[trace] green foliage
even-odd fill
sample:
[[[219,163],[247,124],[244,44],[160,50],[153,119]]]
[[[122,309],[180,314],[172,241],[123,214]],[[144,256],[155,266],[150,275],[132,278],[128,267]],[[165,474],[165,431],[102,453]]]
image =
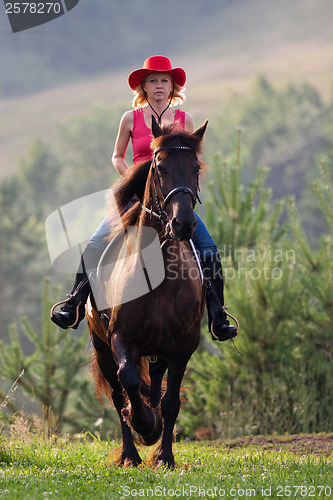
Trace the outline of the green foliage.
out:
[[[326,218],[329,227],[333,232],[333,199],[332,178],[333,163],[329,164],[324,158],[320,162],[320,179],[313,181],[313,187],[315,195],[318,201],[322,211]]]
[[[1,235],[0,246],[0,279],[1,283],[0,292],[0,313],[2,320],[0,328],[0,337],[5,338],[8,324],[13,321],[13,314],[22,315],[29,309],[31,313],[36,313],[37,309],[35,296],[39,297],[40,289],[39,283],[45,273],[46,265],[46,256],[44,247],[44,225],[39,215],[35,209],[37,197],[28,195],[29,188],[24,179],[17,176],[9,176],[0,183],[0,231]]]
[[[321,393],[327,385],[327,398],[332,397],[332,388],[329,379],[332,375],[328,366],[332,366],[333,356],[333,243],[331,235],[322,237],[320,241],[319,250],[315,252],[311,251],[309,243],[303,231],[296,208],[294,199],[292,197],[289,201],[289,209],[290,229],[294,238],[296,251],[298,256],[299,284],[304,296],[304,307],[300,308],[299,314],[303,327],[301,340],[306,364],[311,372],[315,370],[318,375],[318,383],[323,386],[320,390]],[[332,212],[329,211],[329,207],[333,208],[332,190],[333,186],[333,171],[321,162],[320,167],[320,177],[314,183],[314,187],[317,198],[330,225],[332,224]]]
[[[283,201],[276,201],[273,211],[271,205],[272,191],[264,186],[268,172],[268,168],[258,168],[255,178],[249,184],[245,193],[242,181],[243,166],[240,157],[240,146],[241,132],[239,131],[235,154],[224,161],[221,155],[216,155],[212,171],[214,180],[208,183],[209,196],[205,200],[206,213],[205,217],[207,225],[219,248],[223,250],[224,255],[229,255],[234,260],[235,250],[244,247],[250,247],[254,246],[264,227],[268,238],[274,241],[279,239],[284,230],[278,226],[283,207]]]
[[[311,250],[298,215],[294,199],[290,199],[288,205],[288,233],[281,233],[278,216],[271,224],[270,206],[263,209],[264,199],[260,196],[257,204],[250,210],[251,216],[247,224],[257,221],[254,239],[240,238],[247,228],[241,231],[244,221],[237,206],[231,204],[222,190],[227,189],[231,194],[238,186],[238,176],[229,171],[225,184],[215,186],[215,192],[220,190],[227,206],[213,204],[217,219],[223,221],[226,228],[230,227],[230,213],[237,214],[231,241],[227,230],[221,237],[215,230],[220,242],[226,237],[228,244],[235,245],[235,251],[224,259],[227,302],[240,324],[240,332],[235,342],[242,355],[238,356],[231,343],[226,342],[215,345],[215,355],[200,351],[196,353],[191,362],[189,400],[181,417],[182,429],[191,434],[204,422],[214,435],[221,437],[253,433],[313,432],[332,429],[333,424],[331,408],[333,403],[332,363],[333,351],[333,253],[331,237],[323,236],[318,252]],[[318,199],[323,202],[326,211],[329,202],[327,197],[333,186],[332,178],[327,169],[321,167],[321,178],[315,182]],[[236,197],[239,207],[249,197],[246,191],[242,197]],[[231,160],[228,169],[238,168]],[[237,185],[227,184],[232,177]],[[213,202],[218,198],[212,193]]]
[[[45,279],[42,300],[42,321],[41,334],[33,329],[27,317],[23,317],[20,321],[24,338],[28,339],[33,347],[32,354],[25,354],[17,326],[13,324],[9,326],[10,336],[10,343],[0,342],[0,379],[6,383],[17,379],[17,384],[25,396],[36,403],[39,414],[53,415],[56,420],[54,427],[59,431],[69,430],[73,432],[80,432],[85,429],[106,437],[110,432],[114,433],[118,431],[118,417],[115,410],[110,407],[110,402],[104,406],[98,402],[92,382],[89,378],[88,359],[87,347],[89,336],[88,330],[79,336],[74,335],[73,330],[62,330],[50,321],[50,308],[58,299],[58,293],[56,289],[50,291],[50,279]],[[0,399],[6,401],[3,407],[8,409],[11,414],[17,414],[20,408],[10,394],[6,396],[5,390],[0,389]]]
[[[34,347],[31,355],[26,355],[23,351],[18,330],[15,324],[10,325],[10,341],[9,345],[0,340],[0,378],[8,381],[16,379],[23,369],[24,373],[18,381],[18,385],[29,399],[34,398],[42,407],[50,408],[57,417],[59,431],[62,427],[64,422],[70,422],[71,418],[66,412],[70,393],[78,390],[80,386],[79,372],[81,371],[81,364],[86,361],[87,332],[78,339],[57,327],[50,321],[49,314],[51,305],[56,298],[55,294],[50,295],[48,279],[44,284],[42,315],[42,332],[41,336],[33,329],[27,318],[21,318],[21,324],[24,336],[28,338]]]
[[[332,140],[328,130],[332,112],[332,103],[325,104],[319,94],[313,87],[306,83],[296,86],[290,83],[284,87],[280,88],[272,85],[263,75],[258,80],[251,96],[231,96],[223,105],[220,111],[212,121],[212,129],[211,136],[208,146],[210,154],[222,149],[225,154],[231,154],[234,142],[234,131],[237,127],[241,127],[243,135],[243,143],[242,151],[245,158],[245,166],[242,179],[247,183],[255,178],[258,165],[270,166],[270,173],[267,180],[267,184],[273,191],[273,197],[279,199],[287,193],[295,193],[298,199],[307,192],[307,177],[313,178],[312,166],[317,155],[325,154],[332,146]]]
[[[112,151],[114,146],[113,142],[117,135],[120,118],[125,111],[124,106],[120,105],[108,106],[97,104],[92,107],[89,114],[75,118],[58,127],[59,139],[58,155],[60,163],[64,166],[60,178],[56,181],[59,188],[58,204],[71,201],[76,198],[108,188],[119,176],[111,162]],[[129,164],[133,161],[129,157]]]
[[[58,186],[58,180],[61,173],[61,165],[59,160],[48,145],[43,141],[39,139],[34,139],[31,143],[26,158],[20,160],[19,165],[18,181],[21,185],[22,197],[24,196],[25,200],[26,211],[33,213],[40,219],[48,215],[48,211],[53,208],[59,197]]]

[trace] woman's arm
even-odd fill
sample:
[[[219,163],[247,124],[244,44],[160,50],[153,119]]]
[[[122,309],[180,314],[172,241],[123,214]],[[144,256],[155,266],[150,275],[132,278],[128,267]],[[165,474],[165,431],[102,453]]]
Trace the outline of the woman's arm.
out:
[[[194,124],[193,117],[187,112],[186,111],[185,118],[185,131],[192,133],[194,130]]]
[[[118,172],[123,176],[128,168],[128,166],[124,159],[130,136],[133,125],[133,111],[127,111],[122,117],[120,123],[118,133],[116,140],[112,157],[112,161],[113,165]]]

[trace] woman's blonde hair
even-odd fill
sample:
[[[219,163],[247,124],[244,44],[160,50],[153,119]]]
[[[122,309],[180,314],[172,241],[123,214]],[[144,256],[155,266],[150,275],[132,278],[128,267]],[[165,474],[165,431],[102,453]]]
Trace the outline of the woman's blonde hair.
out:
[[[145,80],[149,75],[148,75],[143,78],[141,83],[134,91],[134,97],[132,103],[133,108],[138,108],[148,106],[148,104],[143,88],[143,84]],[[184,102],[186,98],[185,93],[185,88],[181,87],[177,84],[172,79],[174,87],[173,96],[170,105],[180,105]],[[169,100],[171,96],[170,93]]]

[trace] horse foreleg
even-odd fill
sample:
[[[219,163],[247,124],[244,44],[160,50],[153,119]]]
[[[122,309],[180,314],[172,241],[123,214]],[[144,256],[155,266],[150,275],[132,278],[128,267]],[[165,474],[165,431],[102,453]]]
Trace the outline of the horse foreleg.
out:
[[[114,405],[118,413],[120,421],[122,436],[122,441],[123,443],[119,461],[120,464],[126,466],[132,465],[135,466],[139,465],[142,461],[140,456],[136,448],[133,440],[132,431],[123,418],[122,411],[125,406],[125,399],[123,395],[123,390],[119,383],[119,391],[114,391],[112,397]]]
[[[123,393],[123,389],[119,382],[117,375],[118,367],[114,359],[110,348],[92,331],[91,336],[92,342],[95,349],[95,354],[98,367],[102,375],[112,388],[112,400],[119,417],[120,421],[122,436],[122,447],[120,457],[116,461],[125,466],[132,465],[137,466],[142,462],[134,443],[132,434],[130,429],[123,419],[122,415],[122,411],[125,406],[125,399]]]
[[[124,387],[130,402],[130,408],[121,410],[124,418],[140,436],[144,444],[151,445],[157,441],[161,433],[161,422],[154,410],[146,404],[141,396],[140,389],[140,376],[134,360],[132,351],[123,337],[117,333],[112,336],[112,349],[117,361],[119,367],[117,373],[120,384]]]
[[[175,464],[172,449],[172,442],[174,426],[180,409],[180,390],[181,384],[185,371],[188,359],[179,360],[171,360],[168,368],[167,389],[161,401],[161,411],[164,424],[161,445],[157,457],[157,463],[160,463],[170,468],[174,467]]]
[[[161,388],[163,377],[166,371],[168,364],[167,358],[159,357],[154,361],[150,361],[149,366],[149,372],[151,380],[151,406],[156,409],[159,406],[161,398]]]

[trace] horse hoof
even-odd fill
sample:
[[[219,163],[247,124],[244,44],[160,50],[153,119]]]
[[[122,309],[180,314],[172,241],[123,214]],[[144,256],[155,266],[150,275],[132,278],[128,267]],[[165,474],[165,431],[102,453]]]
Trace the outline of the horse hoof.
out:
[[[136,450],[132,450],[134,451],[125,452],[123,453],[121,458],[120,465],[126,468],[129,467],[135,467],[139,466],[142,462],[142,460],[140,456]]]
[[[154,426],[152,430],[152,431],[147,434],[145,434],[141,431],[139,434],[140,441],[146,446],[151,446],[155,444],[159,439],[162,433],[163,427],[161,416],[154,412]]]
[[[164,467],[162,468],[174,469],[175,467],[175,463],[174,461],[170,461],[158,460],[157,463],[157,467],[160,468]]]
[[[169,469],[173,469],[175,467],[175,463],[173,454],[172,453],[168,453],[164,455],[165,454],[161,453],[157,456],[157,460],[156,462],[158,467],[165,467]]]

